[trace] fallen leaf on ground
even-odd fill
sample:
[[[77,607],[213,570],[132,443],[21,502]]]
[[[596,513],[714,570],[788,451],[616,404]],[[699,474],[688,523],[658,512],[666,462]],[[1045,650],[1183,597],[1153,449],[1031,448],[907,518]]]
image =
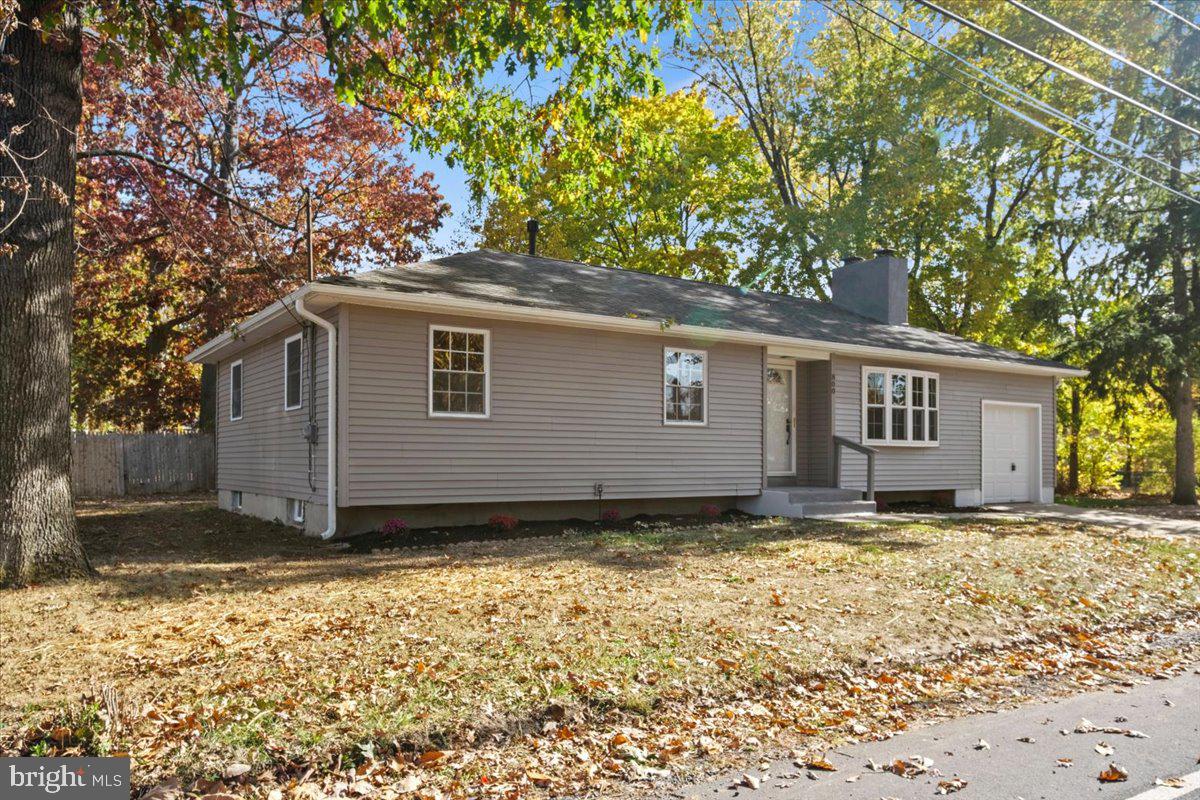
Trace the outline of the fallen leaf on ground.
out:
[[[944,795],[960,791],[968,785],[966,781],[959,778],[953,778],[949,780],[939,781],[936,792],[934,793]]]
[[[927,772],[932,763],[929,759],[925,759],[919,756],[911,756],[912,761],[906,761],[902,759],[895,759],[887,770],[902,777],[911,778]]]
[[[1183,788],[1186,784],[1182,778],[1178,777],[1170,777],[1166,778],[1155,778],[1154,785],[1161,786],[1172,788]]]
[[[1099,778],[1100,782],[1122,782],[1128,780],[1128,772],[1124,769],[1114,763],[1110,763],[1109,767],[1100,773]]]
[[[836,767],[831,763],[823,756],[811,757],[806,761],[805,766],[810,769],[832,772],[836,771]]]
[[[753,790],[759,789],[762,781],[756,776],[745,772],[741,777],[740,785],[747,787]]]
[[[1113,755],[1115,751],[1113,747],[1102,741],[1096,744],[1093,749],[1099,754],[1106,757]]]
[[[550,786],[554,779],[549,775],[534,771],[527,771],[526,776],[530,782],[537,786],[544,788]]]
[[[1056,760],[1056,766],[1063,768],[1068,768],[1073,766],[1073,760],[1069,758],[1060,758]]]
[[[991,750],[991,745],[987,741],[981,738],[974,747],[975,750]]]
[[[1136,730],[1111,726],[1096,726],[1085,718],[1079,722],[1074,730],[1075,733],[1104,733],[1114,735],[1122,735],[1131,738],[1149,738],[1149,736],[1141,732]]]

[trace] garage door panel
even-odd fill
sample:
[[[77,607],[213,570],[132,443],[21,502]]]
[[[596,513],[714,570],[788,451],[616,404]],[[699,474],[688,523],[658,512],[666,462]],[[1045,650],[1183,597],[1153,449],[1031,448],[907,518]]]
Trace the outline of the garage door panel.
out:
[[[1025,502],[1037,499],[1035,480],[1038,467],[1040,441],[1037,422],[1037,408],[985,403],[982,416],[983,424],[982,440],[984,446],[982,471],[984,502]]]

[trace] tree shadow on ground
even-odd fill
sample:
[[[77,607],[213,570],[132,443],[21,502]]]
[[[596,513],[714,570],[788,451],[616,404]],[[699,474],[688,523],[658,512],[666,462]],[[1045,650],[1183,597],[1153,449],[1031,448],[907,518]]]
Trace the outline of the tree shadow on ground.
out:
[[[536,525],[541,537],[514,538],[510,535],[419,547],[385,548],[384,552],[356,552],[342,543],[327,543],[305,536],[295,528],[217,509],[209,496],[131,501],[84,509],[80,516],[80,530],[84,545],[110,591],[118,598],[147,597],[178,599],[201,593],[247,593],[346,580],[404,580],[407,574],[454,565],[476,568],[493,563],[511,566],[524,563],[551,570],[555,564],[584,563],[623,574],[676,568],[680,561],[733,552],[766,554],[805,543],[834,543],[871,554],[915,552],[933,545],[907,532],[914,527],[951,528],[962,521],[782,520],[737,515],[714,521],[681,517],[629,522],[620,528],[603,528],[581,521]],[[994,535],[1014,535],[1011,524],[991,526]]]

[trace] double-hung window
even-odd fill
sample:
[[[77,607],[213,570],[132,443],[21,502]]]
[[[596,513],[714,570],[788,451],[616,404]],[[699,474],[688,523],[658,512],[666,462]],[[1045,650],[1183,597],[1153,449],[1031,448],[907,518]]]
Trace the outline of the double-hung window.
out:
[[[705,425],[707,421],[707,392],[706,373],[707,355],[705,351],[665,347],[664,352],[664,423],[676,425]]]
[[[241,420],[243,412],[243,363],[240,359],[230,365],[230,381],[229,385],[230,393],[229,419],[232,421]]]
[[[486,418],[490,413],[489,367],[490,363],[490,333],[486,330],[431,325],[430,333],[429,416],[446,417]]]
[[[302,370],[303,366],[302,345],[302,334],[297,334],[286,339],[284,345],[284,365],[285,385],[284,390],[285,410],[291,410],[300,408],[302,403]]]
[[[938,444],[939,430],[938,410],[940,386],[939,376],[935,373],[879,367],[863,367],[863,441],[867,443],[913,446],[933,446]]]

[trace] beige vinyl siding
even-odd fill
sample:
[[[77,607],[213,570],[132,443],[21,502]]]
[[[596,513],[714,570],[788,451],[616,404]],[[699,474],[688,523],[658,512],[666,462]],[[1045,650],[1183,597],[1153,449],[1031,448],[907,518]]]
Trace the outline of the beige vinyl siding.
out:
[[[322,330],[316,335],[317,382],[315,399],[320,438],[313,452],[313,475],[315,490],[309,486],[308,445],[302,436],[311,405],[308,362],[308,340],[304,340],[304,366],[301,383],[302,404],[299,409],[284,411],[284,340],[299,331],[298,325],[265,341],[248,346],[235,356],[218,363],[217,464],[217,488],[225,490],[236,490],[324,503],[326,468],[326,336]],[[229,415],[231,365],[239,359],[243,362],[243,417],[231,422]]]
[[[863,360],[834,356],[832,362],[834,425],[836,434],[855,441],[862,441],[862,366],[889,366],[929,371],[939,373],[939,447],[899,447],[871,444],[881,452],[876,463],[876,490],[883,491],[957,489],[981,489],[981,400],[992,400],[1041,404],[1042,486],[1052,486],[1054,481],[1054,429],[1055,415],[1054,378],[944,367],[907,361]],[[865,487],[865,457],[843,449],[842,486]]]
[[[553,326],[350,306],[346,373],[349,408],[346,412],[347,505],[590,499],[596,482],[603,483],[605,499],[757,494],[762,486],[762,350],[758,347],[718,344]],[[490,419],[431,419],[428,413],[428,339],[430,323],[491,330]],[[663,345],[707,349],[708,424],[704,427],[663,424]]]

